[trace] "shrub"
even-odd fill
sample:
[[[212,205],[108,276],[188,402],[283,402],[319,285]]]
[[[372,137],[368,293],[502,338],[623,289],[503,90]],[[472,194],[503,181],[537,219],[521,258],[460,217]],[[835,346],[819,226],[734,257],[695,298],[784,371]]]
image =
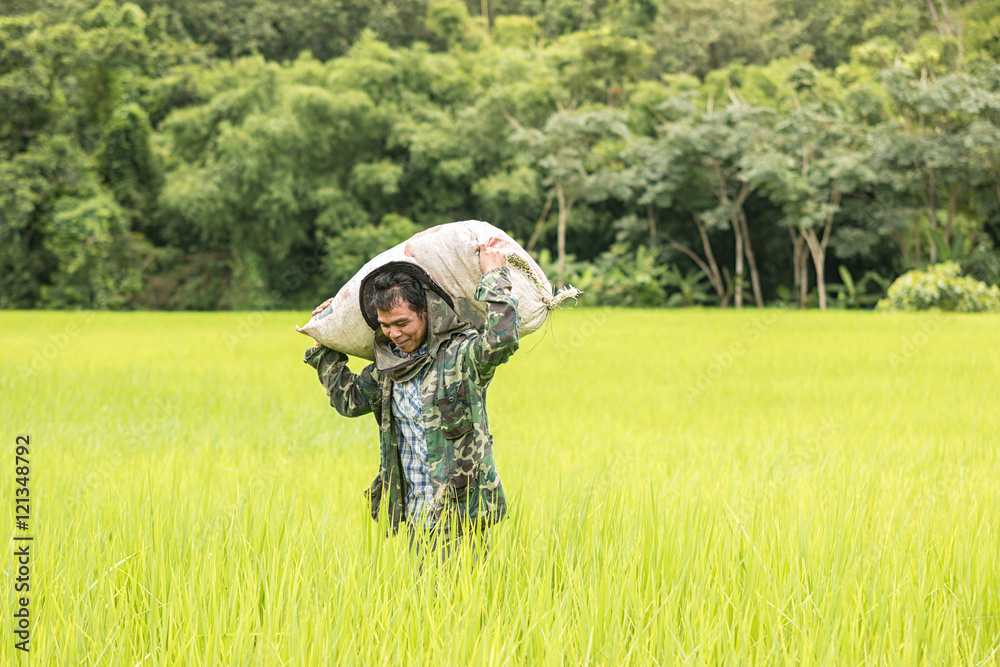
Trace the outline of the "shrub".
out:
[[[945,311],[968,312],[1000,312],[1000,288],[985,283],[963,275],[958,264],[953,261],[930,266],[926,271],[912,270],[902,275],[889,287],[886,298],[879,301],[876,309],[909,311],[926,310],[934,308]]]

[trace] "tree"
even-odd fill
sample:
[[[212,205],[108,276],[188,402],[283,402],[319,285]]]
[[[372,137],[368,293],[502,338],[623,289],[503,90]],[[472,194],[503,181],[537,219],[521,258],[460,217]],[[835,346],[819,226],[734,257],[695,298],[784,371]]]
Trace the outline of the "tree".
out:
[[[628,180],[634,192],[635,202],[644,213],[648,232],[648,245],[651,251],[658,248],[661,236],[665,238],[669,246],[690,258],[699,268],[717,294],[721,307],[727,305],[731,294],[726,287],[723,275],[716,260],[708,234],[700,212],[707,207],[700,199],[700,188],[693,186],[699,174],[690,170],[691,163],[686,161],[682,145],[673,143],[665,136],[656,140],[642,137],[632,143],[625,158],[629,165]],[[659,229],[658,221],[659,211],[671,208],[688,211],[695,225],[704,257],[674,236]],[[693,109],[688,105],[684,105],[682,113],[690,113]]]
[[[156,43],[164,52],[155,56],[144,12],[134,4],[106,2],[71,4],[65,11],[75,17],[75,23],[61,23],[53,12],[0,19],[0,170],[4,176],[0,194],[0,268],[4,273],[3,306],[48,305],[58,307],[122,307],[137,290],[149,247],[138,226],[152,211],[160,181],[160,167],[151,145],[153,129],[144,105],[152,77],[191,56],[163,34]]]
[[[652,68],[657,74],[682,73],[703,77],[711,71],[735,63],[765,63],[774,52],[771,25],[774,18],[772,3],[763,3],[752,0],[738,0],[727,2],[714,2],[710,0],[666,0],[659,11],[646,40],[655,51],[652,60]]]
[[[760,148],[771,144],[772,112],[738,102],[721,111],[710,108],[703,114],[666,123],[660,130],[663,141],[679,146],[685,171],[690,173],[689,180],[701,182],[712,194],[712,205],[697,213],[709,228],[729,225],[733,231],[735,248],[734,305],[739,309],[743,305],[744,258],[748,266],[755,301],[758,307],[763,307],[764,303],[744,205],[751,194],[760,184],[755,169],[760,168],[755,158]]]
[[[758,173],[754,176],[764,183],[764,188],[782,208],[794,245],[794,265],[801,307],[805,306],[808,283],[804,247],[812,258],[815,269],[820,310],[827,307],[825,275],[826,255],[834,222],[839,211],[843,197],[875,181],[875,174],[870,165],[862,134],[835,109],[828,105],[808,104],[800,107],[778,126],[776,148],[779,153],[759,161]]]
[[[343,90],[336,94],[322,87],[300,83],[298,79],[311,77],[311,62],[305,59],[287,70],[254,57],[223,68],[214,76],[216,92],[210,103],[173,114],[162,125],[163,141],[173,157],[159,201],[160,216],[177,244],[194,241],[193,247],[210,248],[225,255],[232,281],[223,305],[237,308],[258,306],[273,301],[265,296],[271,287],[286,293],[303,288],[280,278],[303,261],[304,247],[321,243],[345,230],[372,222],[358,196],[373,197],[376,188],[392,192],[399,174],[391,169],[378,172],[378,163],[365,163],[381,148],[377,137],[385,131],[370,98],[361,91]]]
[[[652,54],[652,49],[644,43],[613,33],[608,27],[564,36],[547,50],[547,55],[554,68],[559,84],[557,90],[559,110],[571,110],[588,103],[620,106],[624,98],[626,88],[646,67]]]
[[[615,150],[607,150],[607,145],[623,141],[628,134],[622,113],[603,109],[595,111],[561,112],[552,115],[541,130],[521,128],[512,136],[512,140],[523,145],[529,158],[545,176],[543,183],[553,193],[558,206],[557,254],[559,279],[563,279],[565,273],[566,251],[566,224],[573,207],[578,200],[597,201],[613,196],[628,198],[629,190],[620,168],[616,168],[611,163]]]
[[[888,187],[897,192],[904,192],[923,207],[927,226],[928,259],[932,263],[938,262],[939,250],[934,236],[943,223],[943,239],[948,245],[953,233],[956,216],[966,197],[971,179],[968,149],[980,143],[972,125],[983,112],[996,107],[996,94],[984,89],[976,79],[965,73],[953,73],[939,79],[920,77],[904,69],[897,68],[884,73],[884,82],[898,115],[883,125],[877,135],[876,158],[886,177]],[[918,217],[914,217],[912,234],[917,262],[921,259],[925,231]]]

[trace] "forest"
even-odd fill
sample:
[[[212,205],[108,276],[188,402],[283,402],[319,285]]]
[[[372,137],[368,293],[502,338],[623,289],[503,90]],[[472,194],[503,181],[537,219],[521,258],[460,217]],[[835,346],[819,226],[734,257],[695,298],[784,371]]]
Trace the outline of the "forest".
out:
[[[306,0],[291,4],[272,0],[7,0],[0,11],[0,307],[7,309],[256,310],[309,308],[339,289],[368,258],[428,226],[476,218],[503,228],[536,255],[554,283],[583,288],[585,305],[870,308],[896,277],[909,270],[949,260],[980,281],[1000,284],[1000,0]]]

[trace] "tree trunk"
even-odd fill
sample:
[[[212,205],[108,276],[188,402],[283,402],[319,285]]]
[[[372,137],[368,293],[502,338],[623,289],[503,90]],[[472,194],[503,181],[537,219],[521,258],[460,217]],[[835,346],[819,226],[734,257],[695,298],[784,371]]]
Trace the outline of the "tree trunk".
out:
[[[736,309],[741,309],[743,301],[743,262],[745,253],[744,242],[746,238],[744,226],[741,224],[742,206],[750,191],[749,183],[743,182],[733,204],[733,213],[730,217],[730,223],[733,230],[735,241],[735,273],[733,277],[734,291],[734,304]],[[715,188],[718,199],[723,204],[729,204],[730,200],[728,192],[728,178],[718,163],[713,166],[716,178]]]
[[[543,224],[547,217],[556,191],[552,188],[549,192],[541,213],[537,221],[530,239],[525,249],[529,252],[531,252],[540,234]]]
[[[741,231],[743,252],[746,256],[750,271],[751,282],[757,307],[763,308],[763,302],[755,260],[753,255],[746,216],[743,210],[743,206],[751,191],[749,183],[743,182],[734,203],[734,219],[733,224],[739,227]]]
[[[720,296],[724,295],[724,287],[718,264],[715,259],[705,227],[699,215],[695,213],[693,216],[702,241],[703,248],[711,271],[710,278],[713,282]]]
[[[656,224],[656,219],[654,213],[653,205],[651,204],[647,206],[647,214],[649,237],[649,247],[651,250],[655,249],[658,245],[657,231]]]
[[[726,291],[722,301],[720,304],[720,308],[724,308],[728,306],[730,299],[733,298],[734,292],[734,284],[729,272],[728,267],[723,266],[721,268],[726,287]]]
[[[751,283],[753,290],[755,301],[758,308],[763,308],[764,306],[758,273],[752,249],[746,216],[741,207],[738,214],[744,237],[744,250],[746,254],[750,271]]]
[[[953,22],[947,4],[947,0],[941,0],[942,13],[945,19],[949,32],[956,40],[958,52],[959,62],[964,62],[964,51],[962,35],[962,26],[960,22]]]
[[[559,279],[560,283],[564,281],[565,273],[565,241],[566,223],[573,200],[567,202],[562,183],[557,184],[557,199],[559,206],[559,217],[557,238],[558,268]]]
[[[673,248],[682,252],[692,259],[700,269],[707,276],[720,298],[724,296],[725,291],[721,281],[721,278],[713,273],[713,269],[709,267],[701,257],[690,248],[679,242],[670,235],[666,235],[669,245]]]
[[[798,293],[801,283],[801,278],[798,271],[799,259],[801,252],[801,244],[795,234],[795,228],[789,226],[788,230],[793,246],[793,290]]]
[[[956,213],[958,200],[961,194],[961,187],[956,186],[955,190],[950,194],[946,224],[944,232],[944,240],[950,247],[953,230],[953,224]],[[958,260],[952,256],[952,260]]]
[[[817,286],[819,297],[819,306],[821,310],[825,310],[827,305],[827,297],[825,289],[825,254],[831,234],[833,220],[841,199],[841,194],[838,187],[834,187],[830,197],[831,208],[825,222],[822,239],[817,238],[815,229],[811,227],[803,230],[803,235],[809,248],[817,274]]]
[[[741,309],[742,305],[743,260],[744,256],[742,231],[738,221],[735,217],[731,222],[735,238],[735,264],[734,287],[734,304],[736,309]]]
[[[808,261],[809,257],[805,247],[805,239],[799,234],[800,252],[798,272],[801,278],[800,295],[800,308],[804,310],[807,306],[809,286],[808,271]]]
[[[929,9],[930,16],[937,29],[938,33],[940,37],[944,38],[946,35],[945,31],[940,22],[938,16],[933,0],[927,0],[928,9]]]
[[[941,12],[944,19],[944,24],[939,20],[937,11],[933,0],[927,0],[928,9],[932,20],[939,34],[942,38],[951,37],[960,37],[959,32],[952,21],[946,0],[941,0]],[[962,53],[960,50],[959,54],[961,57]]]
[[[915,260],[918,264],[922,259],[922,253],[919,220],[919,215],[914,214],[913,219],[914,248],[915,256]]]
[[[949,9],[947,4],[947,0],[941,0],[942,15],[944,16],[949,33],[953,37],[960,37],[960,30],[957,31],[951,18]]]
[[[793,245],[793,269],[794,287],[797,289],[799,297],[799,307],[803,309],[806,307],[806,302],[808,291],[808,275],[805,269],[807,265],[804,244],[805,243],[800,230],[796,227],[789,227],[789,232]]]
[[[810,227],[803,230],[803,235],[809,248],[810,253],[812,257],[816,272],[819,303],[819,308],[824,311],[827,305],[824,274],[825,268],[825,254],[820,248],[820,243],[816,235],[815,229]]]
[[[938,227],[936,195],[937,185],[934,171],[929,169],[929,188],[928,192],[929,198],[929,222],[931,230],[936,230]],[[929,239],[930,264],[936,263],[938,254],[936,243],[932,234]]]
[[[489,7],[488,0],[481,0],[481,8],[484,24],[484,35],[485,43],[488,47],[490,43],[490,26]]]

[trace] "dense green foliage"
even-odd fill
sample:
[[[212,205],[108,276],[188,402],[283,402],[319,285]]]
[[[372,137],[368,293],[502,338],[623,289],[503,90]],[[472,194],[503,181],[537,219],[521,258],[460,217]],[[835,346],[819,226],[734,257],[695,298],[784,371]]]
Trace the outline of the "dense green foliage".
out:
[[[274,0],[204,1],[18,0],[0,18],[0,308],[302,308],[335,291],[368,257],[422,228],[458,219],[479,218],[501,226],[538,254],[557,282],[579,282],[591,303],[638,305],[721,304],[869,305],[903,271],[950,258],[977,279],[1000,283],[1000,2],[996,0],[788,0],[498,1],[423,0],[278,3]],[[844,273],[872,278],[848,284]]]
[[[492,530],[490,559],[476,566],[461,555],[451,569],[417,577],[403,537],[386,541],[364,508],[362,494],[377,469],[377,424],[368,416],[350,420],[334,414],[312,369],[299,362],[308,341],[292,330],[302,313],[0,313],[0,420],[8,425],[31,433],[32,665],[648,665],[994,665],[1000,638],[999,415],[994,405],[1000,392],[999,315],[729,310],[643,311],[580,309],[556,312],[551,335],[533,334],[498,372],[488,394],[496,459],[512,504],[507,519]],[[5,613],[0,664],[16,664],[11,613]],[[10,555],[0,595],[12,601],[16,576]],[[0,495],[14,506],[13,453]],[[0,532],[15,535],[14,511],[0,512]]]
[[[991,286],[966,276],[962,276],[959,266],[952,261],[929,267],[926,271],[912,270],[899,277],[887,290],[887,297],[879,302],[877,308],[881,310],[891,310],[914,311],[935,309],[958,312],[1000,312],[1000,287]]]

